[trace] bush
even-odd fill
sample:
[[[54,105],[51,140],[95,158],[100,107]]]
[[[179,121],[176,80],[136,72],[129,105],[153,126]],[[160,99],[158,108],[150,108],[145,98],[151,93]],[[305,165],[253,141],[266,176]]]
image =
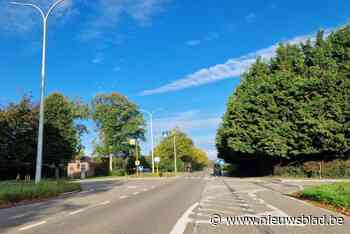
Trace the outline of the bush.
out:
[[[330,184],[318,186],[316,187],[306,188],[300,195],[300,197],[309,199],[325,203],[340,208],[350,209],[350,183],[333,183],[335,184]]]
[[[345,177],[350,177],[350,160],[336,160],[329,162],[325,163],[323,172],[323,176],[332,178]]]
[[[302,167],[300,166],[277,166],[275,167],[274,168],[274,175],[278,176],[291,177],[305,177],[306,175]]]
[[[122,169],[116,169],[118,170],[114,170],[109,174],[112,176],[125,176],[127,174],[126,170]]]
[[[13,203],[25,200],[30,200],[47,198],[55,196],[65,192],[69,192],[77,190],[80,190],[80,184],[62,180],[54,181],[47,180],[39,183],[38,185],[33,182],[6,182],[0,183],[0,204],[9,203]]]

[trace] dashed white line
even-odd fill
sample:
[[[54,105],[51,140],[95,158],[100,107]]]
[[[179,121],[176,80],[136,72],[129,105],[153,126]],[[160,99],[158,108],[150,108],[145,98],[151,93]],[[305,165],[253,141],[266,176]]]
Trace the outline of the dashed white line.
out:
[[[129,186],[126,188],[131,189],[137,188],[137,186]]]
[[[145,192],[149,190],[146,188],[142,190],[145,191]]]
[[[74,215],[82,212],[86,210],[84,209],[79,209],[75,211],[69,213],[69,215]]]
[[[135,195],[139,194],[139,192],[134,192],[133,195]]]
[[[123,199],[128,198],[128,196],[127,196],[123,195],[118,198]]]
[[[10,220],[15,219],[21,218],[27,216],[31,214],[32,213],[23,213],[25,214],[16,215],[9,218]]]
[[[18,230],[22,231],[27,230],[37,226],[42,225],[46,223],[46,221],[43,221],[36,223],[23,227]]]
[[[104,202],[97,204],[100,205],[105,205],[110,204],[110,201],[104,201]]]

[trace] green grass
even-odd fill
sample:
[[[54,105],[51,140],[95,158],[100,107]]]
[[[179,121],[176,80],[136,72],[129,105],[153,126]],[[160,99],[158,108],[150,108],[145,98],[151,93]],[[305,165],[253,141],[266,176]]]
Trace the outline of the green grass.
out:
[[[8,181],[0,183],[0,205],[5,204],[9,204],[18,202],[23,201],[31,200],[42,199],[53,197],[65,192],[69,192],[73,191],[80,190],[80,184],[67,181],[63,180],[56,181],[52,180],[45,180],[36,185],[32,182],[26,182]]]
[[[324,203],[339,208],[348,209],[346,210],[350,209],[350,184],[349,182],[346,182],[342,183],[337,183],[322,185],[320,186],[307,188],[298,195],[302,198],[303,198],[312,200]]]

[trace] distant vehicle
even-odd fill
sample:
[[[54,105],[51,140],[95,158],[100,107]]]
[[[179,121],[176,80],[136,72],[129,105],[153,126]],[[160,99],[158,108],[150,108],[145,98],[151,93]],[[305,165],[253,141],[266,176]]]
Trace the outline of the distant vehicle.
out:
[[[152,171],[151,170],[150,168],[149,168],[143,168],[143,172],[147,173]]]
[[[213,172],[214,176],[222,176],[222,169],[220,164],[214,164],[214,167]]]

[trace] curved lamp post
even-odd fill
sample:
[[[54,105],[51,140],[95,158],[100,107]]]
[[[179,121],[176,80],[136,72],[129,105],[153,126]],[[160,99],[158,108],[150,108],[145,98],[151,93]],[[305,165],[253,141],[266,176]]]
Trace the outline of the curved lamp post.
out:
[[[42,18],[43,24],[43,28],[42,51],[42,57],[41,80],[41,86],[40,105],[40,109],[39,126],[38,135],[37,158],[36,166],[35,183],[39,183],[41,179],[42,163],[42,153],[43,143],[44,111],[44,107],[45,85],[45,79],[46,57],[46,40],[47,24],[48,18],[53,9],[65,0],[59,0],[52,4],[46,13],[38,6],[34,4],[29,3],[11,2],[9,4],[24,6],[31,7],[38,11]]]

